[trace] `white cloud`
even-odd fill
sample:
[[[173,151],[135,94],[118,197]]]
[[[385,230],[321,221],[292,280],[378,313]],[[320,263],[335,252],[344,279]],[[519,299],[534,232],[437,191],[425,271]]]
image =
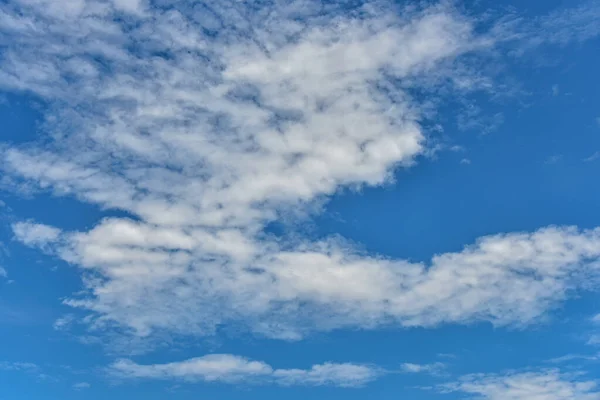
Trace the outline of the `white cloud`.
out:
[[[493,37],[474,35],[472,21],[447,5],[398,10],[376,3],[355,10],[314,7],[309,3],[292,3],[250,10],[244,2],[218,2],[199,11],[194,6],[177,4],[182,9],[158,10],[133,1],[55,3],[39,0],[22,0],[0,6],[0,31],[11,37],[0,61],[0,87],[33,93],[50,104],[45,124],[49,139],[27,148],[1,147],[1,168],[14,179],[24,179],[58,195],[70,195],[102,207],[123,210],[137,219],[107,218],[86,232],[68,232],[27,221],[13,225],[15,236],[27,245],[41,247],[82,268],[86,293],[65,303],[88,311],[94,328],[118,325],[141,337],[160,332],[197,335],[212,334],[220,324],[231,323],[271,337],[294,339],[311,330],[326,330],[349,326],[370,328],[389,323],[405,326],[427,326],[483,320],[499,324],[531,324],[596,271],[596,261],[600,253],[600,231],[559,227],[487,237],[461,251],[434,256],[428,265],[357,254],[352,246],[332,239],[283,243],[264,234],[264,226],[287,212],[302,210],[343,188],[388,184],[395,167],[409,166],[427,149],[427,138],[419,123],[428,107],[410,96],[410,88],[435,92],[450,81],[462,93],[486,79],[464,75],[462,55],[493,46]],[[114,18],[126,8],[138,10],[125,18]]]
[[[445,391],[458,392],[474,395],[478,398],[489,400],[572,400],[593,400],[600,399],[600,392],[597,388],[597,382],[583,379],[579,375],[563,374],[556,370],[545,370],[547,371],[535,372],[511,373],[503,375],[494,375],[476,374],[463,377],[459,382],[445,386]]]
[[[329,363],[319,365],[313,365],[309,370],[295,369],[279,369],[274,371],[273,375],[278,382],[283,385],[314,385],[318,386],[325,385],[330,385],[346,387],[354,387],[361,386],[375,379],[385,371],[370,366],[348,363],[341,364]]]
[[[315,365],[308,369],[275,369],[263,362],[250,360],[238,356],[226,354],[214,354],[182,361],[164,364],[141,365],[125,359],[116,361],[109,368],[109,372],[112,376],[124,379],[172,379],[188,381],[213,381],[257,383],[269,382],[287,386],[292,385],[307,385],[316,386],[327,385],[349,387],[361,386],[377,378],[383,371],[377,368],[364,365],[345,363],[341,364],[329,363]]]
[[[5,278],[8,276],[8,275],[5,269],[1,266],[0,267],[0,277]]]
[[[57,240],[60,233],[59,229],[45,225],[28,222],[20,222],[12,225],[12,229],[15,235],[16,239],[27,245],[32,246],[43,247],[48,244]]]
[[[484,114],[481,108],[473,104],[467,104],[461,112],[457,116],[457,125],[460,130],[470,131],[471,130],[483,134],[488,134],[497,130],[504,122],[504,115],[501,113],[496,113],[492,115],[488,115]]]
[[[445,364],[440,362],[435,362],[437,363],[427,364],[403,363],[401,366],[401,371],[408,373],[427,373],[434,374],[438,373],[445,368]]]

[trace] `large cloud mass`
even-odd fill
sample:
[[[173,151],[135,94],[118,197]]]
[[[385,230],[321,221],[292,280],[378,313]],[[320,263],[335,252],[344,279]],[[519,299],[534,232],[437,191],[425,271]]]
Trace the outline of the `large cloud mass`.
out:
[[[15,41],[2,43],[0,85],[6,89],[31,92],[45,101],[49,109],[44,127],[49,137],[34,146],[1,148],[4,169],[13,184],[32,182],[42,189],[127,213],[130,217],[104,219],[89,231],[68,232],[26,221],[14,225],[15,236],[28,245],[38,246],[84,269],[86,294],[67,300],[67,304],[92,312],[89,320],[96,328],[120,326],[141,337],[156,331],[198,335],[212,334],[222,323],[239,324],[252,331],[273,337],[294,339],[311,330],[382,325],[429,326],[445,322],[490,321],[497,324],[526,324],[536,320],[594,272],[600,252],[600,231],[561,227],[487,237],[459,252],[437,255],[427,264],[362,255],[339,239],[280,241],[263,232],[265,225],[292,210],[300,210],[344,187],[376,186],[390,181],[394,167],[411,165],[428,147],[420,122],[428,103],[413,94],[453,84],[458,91],[481,84],[485,79],[470,72],[462,57],[492,46],[492,38],[474,34],[473,22],[448,6],[396,9],[375,4],[351,8],[298,1],[255,5],[250,2],[221,2],[217,5],[170,3],[21,0],[0,6],[0,29]]]

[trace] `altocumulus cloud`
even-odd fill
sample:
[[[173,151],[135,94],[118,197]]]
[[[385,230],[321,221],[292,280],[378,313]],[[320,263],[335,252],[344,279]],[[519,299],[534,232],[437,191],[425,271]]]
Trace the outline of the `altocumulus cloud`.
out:
[[[35,184],[37,188],[128,213],[132,218],[106,218],[87,231],[69,232],[29,221],[13,224],[15,238],[81,267],[86,292],[65,302],[90,313],[86,320],[94,329],[124,329],[132,335],[147,337],[152,334],[213,335],[217,326],[230,323],[272,338],[297,339],[311,331],[350,327],[373,328],[380,325],[415,326],[486,321],[500,325],[533,323],[555,304],[596,274],[600,252],[600,230],[557,227],[485,237],[457,252],[436,255],[426,264],[359,254],[352,246],[338,239],[283,241],[270,238],[263,230],[266,224],[293,210],[304,210],[341,188],[388,184],[394,168],[411,166],[429,147],[420,124],[426,108],[410,95],[412,88],[436,93],[441,85],[460,91],[478,89],[486,79],[468,76],[470,55],[485,53],[498,41],[508,41],[505,29],[475,34],[474,22],[447,4],[398,10],[378,2],[358,6],[318,4],[304,1],[257,5],[251,2],[230,2],[156,5],[140,1],[67,1],[22,0],[0,5],[0,29],[11,38],[0,61],[0,86],[36,94],[49,105],[44,127],[49,136],[35,145],[0,148],[5,184]],[[144,366],[121,360],[112,368],[133,376],[170,376],[200,364],[198,378],[207,379],[203,367],[210,359],[203,358],[176,364]],[[229,358],[246,366],[259,366],[278,382],[305,381],[335,367],[322,365],[309,370],[282,370]]]

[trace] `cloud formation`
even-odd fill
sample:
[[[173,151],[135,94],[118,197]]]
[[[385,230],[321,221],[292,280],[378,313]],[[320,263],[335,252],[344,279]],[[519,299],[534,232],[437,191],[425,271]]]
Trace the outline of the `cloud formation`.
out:
[[[273,383],[286,386],[295,385],[321,386],[326,385],[346,387],[354,387],[361,386],[375,379],[384,372],[380,369],[364,365],[345,363],[341,364],[329,363],[314,365],[308,369],[275,369],[266,363],[228,354],[214,354],[182,361],[164,364],[142,365],[126,359],[118,360],[109,367],[108,371],[113,377],[123,379],[142,379],[181,380],[190,382],[203,381],[212,382],[216,381],[232,383]]]
[[[220,324],[239,325],[253,332],[277,338],[296,339],[311,331],[351,327],[373,328],[387,323],[407,327],[478,321],[522,325],[537,321],[545,312],[596,273],[600,248],[600,231],[551,226],[534,232],[484,237],[461,251],[437,255],[427,264],[359,254],[352,246],[337,239],[283,241],[263,231],[266,225],[287,213],[302,212],[341,189],[388,184],[396,167],[412,165],[427,149],[427,136],[420,124],[428,107],[411,94],[415,89],[434,92],[444,85],[461,91],[478,86],[479,76],[464,76],[463,56],[493,47],[494,37],[474,33],[475,22],[447,5],[398,9],[382,4],[322,6],[309,2],[279,2],[263,6],[249,2],[232,2],[154,5],[136,1],[69,1],[22,0],[0,5],[0,29],[15,41],[6,44],[0,63],[0,87],[32,93],[45,101],[49,111],[43,128],[49,137],[28,146],[1,147],[2,169],[15,185],[25,180],[57,195],[70,195],[103,208],[120,210],[130,217],[105,218],[88,231],[68,232],[41,224],[22,222],[13,225],[14,236],[27,245],[38,247],[82,268],[86,293],[65,303],[88,311],[92,328],[118,327],[143,338],[157,332],[187,335],[212,335]]]
[[[562,374],[557,370],[545,370],[547,371],[533,372],[513,373],[502,375],[494,375],[476,374],[463,377],[460,382],[446,386],[446,390],[452,392],[460,392],[471,395],[487,400],[531,400],[535,399],[546,400],[593,400],[600,399],[600,392],[597,388],[597,382],[583,379],[579,375],[567,374]]]
[[[239,262],[227,252],[219,254],[217,249],[202,249],[209,241],[197,242],[200,233],[150,229],[143,224],[120,220],[107,220],[88,233],[66,233],[55,251],[63,259],[102,274],[110,279],[88,282],[94,298],[68,300],[67,304],[95,310],[100,315],[96,323],[115,321],[143,336],[155,330],[166,329],[171,332],[205,334],[213,332],[217,324],[243,322],[252,330],[271,336],[293,339],[311,329],[332,329],[347,326],[372,327],[387,323],[409,326],[432,326],[446,322],[466,323],[483,319],[499,325],[533,323],[571,290],[582,286],[596,276],[600,251],[600,229],[581,231],[574,228],[548,227],[533,233],[517,233],[485,237],[460,252],[436,255],[428,265],[359,255],[350,247],[333,240],[315,243],[306,242],[293,249],[280,248],[271,243],[254,242],[248,247],[253,250],[252,257]],[[213,262],[196,264],[195,259],[211,252],[223,262],[218,269]],[[38,227],[25,228],[21,223],[20,232],[45,231]]]

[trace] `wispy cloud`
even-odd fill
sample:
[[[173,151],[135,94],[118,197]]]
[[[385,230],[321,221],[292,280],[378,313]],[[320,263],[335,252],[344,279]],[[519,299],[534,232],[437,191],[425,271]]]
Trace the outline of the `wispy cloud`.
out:
[[[275,369],[262,361],[255,361],[229,354],[214,354],[182,361],[164,364],[141,365],[125,359],[120,360],[111,365],[108,370],[111,376],[122,379],[153,379],[193,381],[218,381],[234,383],[272,383],[286,386],[293,385],[300,385],[319,386],[326,385],[348,387],[354,387],[361,386],[377,378],[384,371],[372,366],[347,363],[340,364],[328,363],[313,366],[307,369]]]
[[[36,364],[28,362],[16,362],[0,361],[0,371],[4,371],[5,373],[12,372],[22,373],[34,377],[39,381],[56,381],[56,378],[52,375],[48,374],[42,367]]]
[[[59,318],[54,321],[53,326],[54,329],[59,331],[68,329],[71,324],[75,321],[75,316],[72,314],[67,314]]]
[[[582,42],[596,37],[600,35],[600,27],[597,22],[600,18],[600,2],[596,0],[584,1],[573,7],[559,9],[546,16],[538,18],[532,26],[536,28],[537,35],[533,35],[531,41],[538,43],[546,42],[552,44],[566,45],[575,41]]]
[[[418,373],[439,374],[446,366],[445,364],[440,362],[435,362],[437,363],[425,364],[405,363],[401,365],[401,371],[408,373]]]
[[[494,28],[494,36],[500,41],[504,41],[516,44],[514,53],[520,55],[539,47],[550,46],[565,46],[571,43],[580,43],[598,37],[600,32],[597,22],[600,17],[600,2],[595,0],[578,2],[575,6],[558,8],[548,14],[539,16],[533,19],[526,19],[513,12],[502,11],[503,15],[497,22]]]
[[[584,159],[585,162],[590,162],[598,160],[600,157],[600,151],[597,151],[590,156]]]
[[[40,369],[36,364],[27,362],[14,362],[0,361],[0,370],[9,371],[17,371],[34,372],[38,372]]]
[[[34,246],[44,248],[47,244],[56,242],[61,232],[59,229],[45,225],[37,224],[29,222],[20,222],[12,225],[12,230],[19,241],[29,246]]]
[[[595,361],[600,359],[597,355],[574,354],[569,354],[551,359],[547,362],[554,363],[564,363],[572,361]]]

